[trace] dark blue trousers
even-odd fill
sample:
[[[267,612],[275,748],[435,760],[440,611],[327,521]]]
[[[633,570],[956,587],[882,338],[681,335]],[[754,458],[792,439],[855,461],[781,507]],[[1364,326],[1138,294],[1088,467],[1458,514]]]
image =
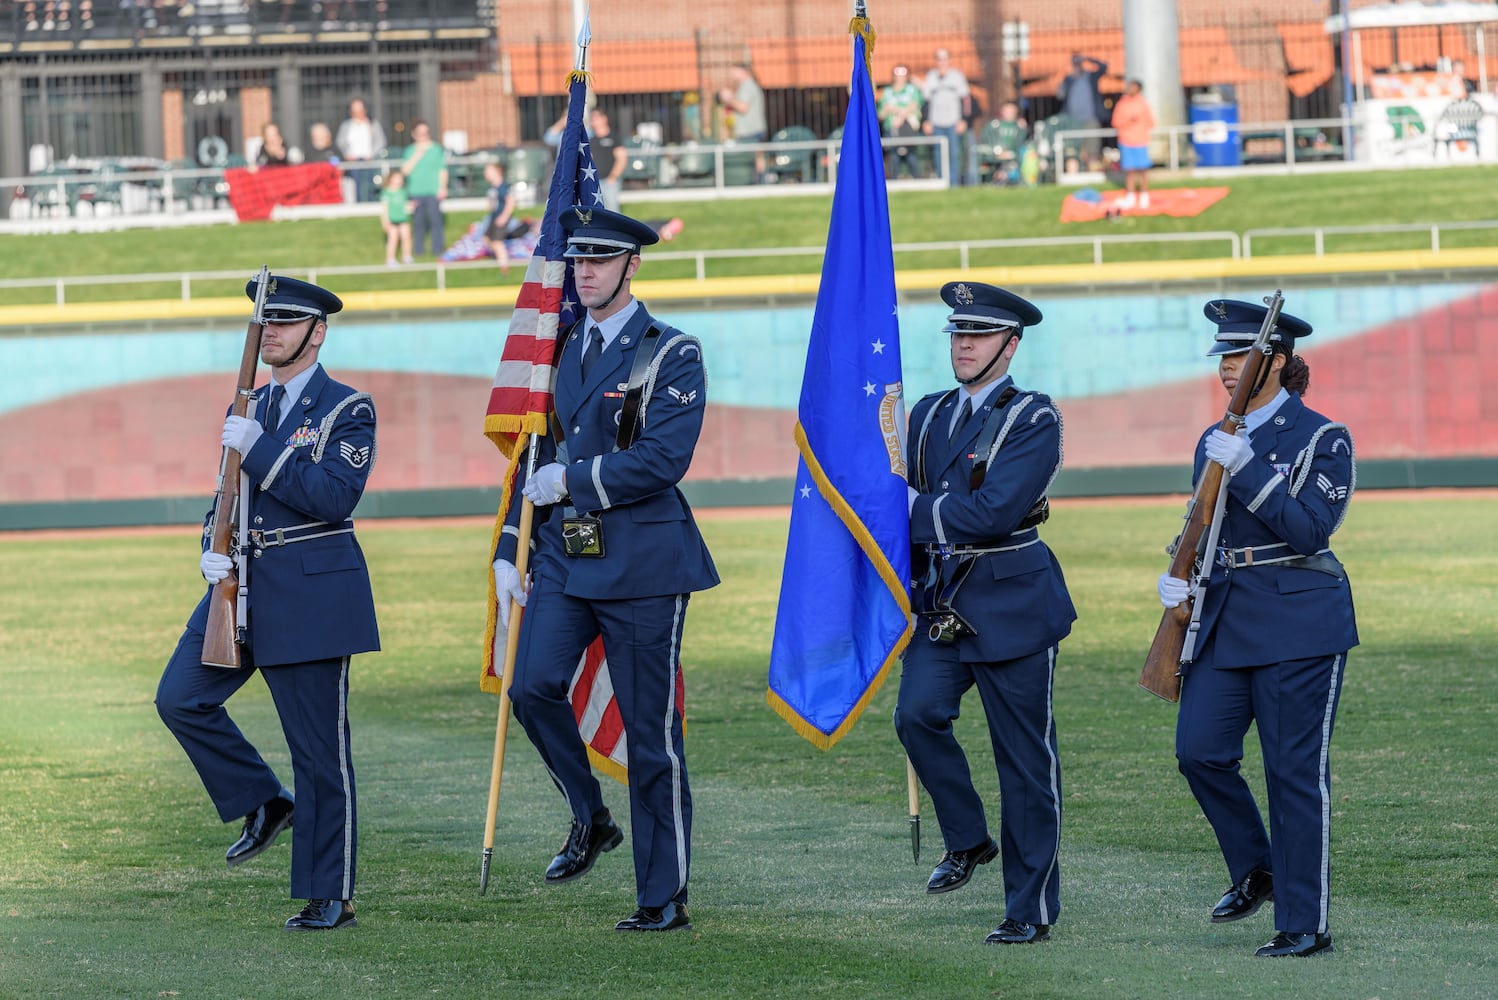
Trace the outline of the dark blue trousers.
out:
[[[622,719],[628,751],[630,812],[638,906],[653,907],[687,900],[692,804],[684,755],[683,722],[674,697],[687,595],[614,600],[583,600],[566,595],[559,580],[538,576],[527,602],[510,692],[513,709],[577,822],[587,824],[604,806],[601,790],[593,771],[567,693],[586,646],[602,634],[609,675]]]
[[[1241,669],[1213,668],[1210,647],[1188,669],[1183,680],[1176,740],[1177,763],[1214,831],[1234,885],[1257,867],[1273,872],[1275,929],[1290,933],[1328,932],[1330,791],[1329,746],[1343,678],[1346,653]],[[1257,724],[1264,763],[1270,822],[1268,834],[1253,794],[1239,771],[1249,724]]]
[[[296,805],[293,828],[290,896],[297,899],[352,899],[354,890],[357,834],[356,799],[347,708],[349,657],[259,668],[276,705],[292,760]],[[161,678],[155,700],[159,715],[186,751],[224,822],[244,817],[280,792],[283,784],[227,714],[224,704],[256,671],[250,650],[245,650],[246,667],[234,670],[202,665],[203,635],[191,628],[184,633]]]
[[[968,762],[953,732],[963,694],[976,685],[985,711],[1001,789],[1000,844],[1004,873],[1007,917],[1033,924],[1054,924],[1059,911],[1059,847],[1061,812],[1061,780],[1052,702],[1056,647],[1000,663],[961,663],[958,645],[932,642],[917,631],[905,655],[895,719],[896,729],[921,782],[930,794],[947,850],[967,850],[983,845],[989,836],[982,800],[973,785]]]

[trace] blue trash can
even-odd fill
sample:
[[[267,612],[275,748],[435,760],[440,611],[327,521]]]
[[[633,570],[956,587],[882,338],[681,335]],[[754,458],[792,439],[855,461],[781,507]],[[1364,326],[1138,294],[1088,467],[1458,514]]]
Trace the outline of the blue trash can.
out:
[[[1234,102],[1225,101],[1215,95],[1193,96],[1189,114],[1192,131],[1192,142],[1198,166],[1240,166],[1242,162],[1242,149],[1238,105]]]

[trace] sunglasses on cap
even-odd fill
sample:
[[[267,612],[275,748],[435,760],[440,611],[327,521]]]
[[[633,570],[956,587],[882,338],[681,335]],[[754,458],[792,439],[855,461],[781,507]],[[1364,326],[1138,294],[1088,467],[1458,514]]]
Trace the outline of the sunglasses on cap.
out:
[[[289,309],[266,308],[263,316],[265,324],[286,325],[298,323],[308,319],[319,319],[319,314],[303,312]]]

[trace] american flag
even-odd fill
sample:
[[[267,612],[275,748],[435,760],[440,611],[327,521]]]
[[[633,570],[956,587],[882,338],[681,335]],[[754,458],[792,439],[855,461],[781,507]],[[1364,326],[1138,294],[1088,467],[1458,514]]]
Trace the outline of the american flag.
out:
[[[547,433],[559,333],[583,314],[565,257],[566,236],[559,223],[560,214],[575,204],[601,206],[603,201],[583,122],[587,75],[576,71],[569,77],[569,104],[537,247],[530,259],[509,328],[485,416],[484,432],[509,460],[490,549],[495,550],[514,496],[517,477],[528,450],[528,435]],[[579,663],[569,695],[594,765],[622,782],[625,778],[627,752],[620,713],[614,698],[601,640],[593,642]],[[492,693],[500,693],[504,635],[498,628],[498,595],[491,575],[481,688]]]

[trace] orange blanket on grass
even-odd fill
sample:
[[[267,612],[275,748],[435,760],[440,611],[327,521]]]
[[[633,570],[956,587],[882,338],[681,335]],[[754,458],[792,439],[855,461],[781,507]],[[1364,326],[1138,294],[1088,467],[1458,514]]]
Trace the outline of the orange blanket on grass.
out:
[[[1136,206],[1126,209],[1121,206],[1127,193],[1122,190],[1102,192],[1099,200],[1094,201],[1075,194],[1069,195],[1063,202],[1060,218],[1061,223],[1095,221],[1117,216],[1167,215],[1174,217],[1196,216],[1229,194],[1230,188],[1226,187],[1206,188],[1174,188],[1149,191],[1150,202],[1147,208]]]

